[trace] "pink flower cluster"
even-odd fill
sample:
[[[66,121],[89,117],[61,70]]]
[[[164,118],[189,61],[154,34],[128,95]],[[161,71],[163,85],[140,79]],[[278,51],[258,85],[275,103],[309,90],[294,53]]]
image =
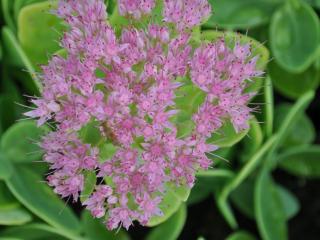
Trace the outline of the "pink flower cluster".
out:
[[[163,25],[151,24],[144,29],[136,28],[131,24],[124,28],[118,37],[107,21],[106,7],[102,0],[61,0],[56,14],[68,24],[69,28],[62,38],[61,45],[68,53],[67,57],[54,56],[48,65],[43,67],[43,90],[41,98],[32,100],[37,108],[25,114],[38,119],[39,126],[50,120],[55,122],[56,129],[45,137],[41,145],[45,152],[44,160],[49,163],[54,173],[48,177],[48,182],[61,197],[72,196],[75,201],[80,195],[86,199],[83,204],[97,218],[105,217],[108,229],[114,229],[121,225],[128,229],[135,219],[145,226],[153,216],[162,216],[162,210],[160,206],[168,184],[193,187],[196,169],[207,169],[212,162],[205,154],[218,148],[205,141],[229,119],[237,131],[247,128],[251,110],[246,106],[252,95],[244,93],[250,79],[261,74],[256,68],[256,59],[251,57],[250,46],[237,44],[231,49],[223,40],[207,44],[202,44],[197,48],[192,47],[190,43],[191,36],[189,29],[199,24],[210,15],[210,6],[206,0],[163,0]],[[178,136],[179,123],[175,120],[182,109],[177,109],[177,91],[185,84],[193,84],[206,93],[206,98],[197,111],[189,115],[194,124],[192,131],[186,136]],[[151,13],[157,1],[149,0],[118,0],[119,13],[125,15],[132,21]],[[96,173],[97,181],[93,192],[88,196],[82,196],[87,172]],[[83,132],[88,131],[90,124],[98,133],[98,141],[89,142],[83,139]],[[168,23],[175,23],[176,29],[171,31]]]

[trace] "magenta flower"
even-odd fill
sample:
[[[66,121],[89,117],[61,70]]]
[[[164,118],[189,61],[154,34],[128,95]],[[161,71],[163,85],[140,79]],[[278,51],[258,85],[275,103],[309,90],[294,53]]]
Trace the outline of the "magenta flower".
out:
[[[53,172],[48,178],[48,184],[53,187],[55,192],[63,197],[72,196],[75,202],[80,195],[86,199],[83,203],[95,218],[106,218],[106,226],[111,230],[123,225],[127,230],[135,219],[145,226],[152,217],[163,215],[160,206],[168,184],[192,187],[195,180],[195,174],[198,169],[207,169],[212,163],[205,154],[216,150],[217,146],[211,145],[207,141],[211,134],[219,130],[227,121],[231,121],[237,132],[247,128],[251,110],[246,104],[254,94],[245,91],[251,78],[261,75],[256,69],[256,59],[251,56],[250,46],[237,43],[232,49],[221,39],[213,43],[202,44],[196,48],[190,44],[191,37],[189,29],[198,25],[210,15],[210,4],[205,0],[163,0],[163,22],[159,25],[152,23],[144,29],[135,27],[135,23],[122,28],[121,35],[117,36],[107,20],[106,7],[102,0],[60,0],[56,14],[68,24],[69,28],[62,38],[61,45],[68,53],[67,57],[54,56],[47,66],[43,66],[43,87],[42,98],[31,101],[36,105],[36,109],[24,114],[38,119],[38,126],[50,120],[55,123],[55,130],[43,138],[41,146],[45,150],[44,160],[49,163]],[[205,94],[205,99],[194,113],[190,113],[190,120],[194,125],[188,134],[179,136],[179,123],[176,119],[185,109],[179,109],[177,104],[178,90],[185,84],[193,85]],[[119,14],[126,16],[132,22],[151,13],[157,1],[149,0],[118,0]],[[88,196],[83,196],[85,177],[87,172],[95,172],[98,178],[94,191]],[[96,141],[87,141],[83,135],[95,131]],[[178,27],[173,30],[172,23]]]

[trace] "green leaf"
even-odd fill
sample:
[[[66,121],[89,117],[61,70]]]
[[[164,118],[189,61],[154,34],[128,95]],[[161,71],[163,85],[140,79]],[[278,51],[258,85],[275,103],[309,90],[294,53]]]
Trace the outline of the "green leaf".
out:
[[[43,64],[47,63],[48,59],[48,55],[52,54],[60,48],[58,42],[60,34],[63,30],[63,26],[60,19],[49,11],[56,7],[56,1],[46,1],[44,2],[36,3],[28,5],[22,8],[19,13],[18,22],[18,38],[21,45],[30,59],[33,64]]]
[[[289,219],[293,217],[298,213],[300,209],[300,205],[298,200],[297,199],[290,191],[283,187],[279,185],[277,185],[277,190],[283,207],[285,211],[286,219]]]
[[[59,229],[60,233],[72,239],[79,239],[77,234],[79,233],[80,229],[80,225],[76,217],[63,201],[62,202],[45,183],[41,183],[42,179],[38,175],[27,169],[22,167],[15,167],[15,173],[10,177],[12,178],[6,180],[6,184],[14,196],[26,207],[37,216],[58,229]]]
[[[289,149],[282,154],[277,157],[277,161],[280,167],[290,173],[294,175],[299,177],[314,178],[320,178],[320,148],[317,144],[312,146],[306,146],[296,147]]]
[[[159,205],[159,208],[162,210],[163,214],[162,216],[158,216],[152,217],[147,226],[152,227],[158,225],[163,222],[164,222],[169,218],[178,210],[182,203],[186,201],[190,193],[190,189],[187,187],[178,187],[170,185],[166,185],[166,193],[162,201]]]
[[[12,205],[18,205],[20,204],[16,201],[3,181],[0,181],[0,208]]]
[[[17,238],[25,240],[38,240],[42,239],[49,240],[65,240],[70,239],[62,236],[64,235],[60,233],[59,229],[54,228],[48,225],[41,223],[31,223],[33,224],[29,224],[21,226],[7,228],[3,231],[0,234],[0,240],[2,235],[8,237]],[[79,240],[83,239],[79,238]]]
[[[320,36],[320,27],[317,15],[309,5],[303,2],[298,1],[297,5],[291,4],[289,1],[273,15],[270,27],[270,46],[277,62],[281,67],[292,73],[299,73],[305,71],[315,60],[318,55]]]
[[[177,115],[173,120],[177,125],[178,131],[178,137],[184,137],[189,135],[192,131],[194,127],[194,124],[192,120],[192,115],[197,112],[200,106],[205,100],[205,93],[198,88],[195,85],[188,83],[178,89],[176,93],[177,97],[175,101],[177,109],[181,109]]]
[[[118,148],[111,143],[105,143],[99,146],[99,162],[105,162],[107,160],[112,158],[116,152]]]
[[[249,129],[244,130],[238,133],[235,130],[231,122],[227,121],[222,128],[219,129],[219,133],[214,133],[207,141],[207,143],[213,144],[218,146],[221,148],[231,147],[240,141],[248,134],[249,130]]]
[[[41,159],[42,152],[38,144],[42,136],[50,130],[46,126],[41,127],[37,127],[36,123],[32,121],[23,121],[16,124],[9,128],[2,137],[1,142],[1,149],[11,161],[15,162],[28,163],[33,163],[33,161]]]
[[[312,6],[318,9],[320,8],[320,0],[303,0],[305,1],[311,5]]]
[[[38,2],[42,2],[46,0],[15,0],[14,3],[14,17],[17,22],[20,11],[24,6]]]
[[[7,158],[4,154],[0,152],[0,180],[5,180],[9,178],[10,178],[13,173],[13,167],[11,163],[12,162],[9,162]]]
[[[262,171],[258,177],[255,188],[254,198],[255,214],[259,231],[263,240],[284,240],[288,239],[287,233],[286,218],[286,214],[281,201],[277,188],[272,179],[267,171]]]
[[[3,16],[4,19],[6,24],[7,24],[13,32],[14,30],[15,32],[16,28],[14,21],[12,11],[13,13],[13,1],[11,0],[1,0],[1,4]]]
[[[233,204],[238,208],[241,212],[242,213],[250,218],[254,219],[254,183],[253,179],[247,179],[232,192],[230,196]]]
[[[254,236],[247,232],[243,231],[239,231],[237,232],[236,232],[227,237],[226,240],[255,240],[256,238]]]
[[[245,30],[262,25],[268,23],[273,12],[278,5],[282,3],[282,0],[223,0],[209,0],[212,6],[214,13],[205,25],[207,27],[215,27],[217,26],[228,29],[241,29]]]
[[[18,205],[11,205],[13,206],[4,207],[0,207],[0,225],[22,225],[27,223],[31,221],[32,220],[32,216],[25,210],[23,209]]]
[[[17,110],[16,109],[13,96],[12,96],[8,94],[0,94],[0,133],[5,131],[8,127],[14,123],[16,115]],[[10,111],[6,110],[9,109],[10,109]]]
[[[93,145],[98,145],[102,137],[100,132],[98,122],[92,121],[88,123],[88,124],[81,128],[79,135],[80,135],[81,140],[85,143],[87,143]]]
[[[160,240],[164,239],[169,240],[174,240],[178,239],[179,236],[183,229],[184,223],[185,225],[187,211],[186,210],[186,206],[183,204],[175,214],[171,216],[168,220],[155,228],[147,235],[146,240]]]
[[[93,171],[86,171],[84,175],[84,188],[82,192],[80,197],[80,201],[83,203],[86,199],[87,200],[94,190],[94,189],[96,185],[96,173]]]
[[[242,183],[231,195],[231,199],[233,204],[246,216],[252,219],[256,218],[255,217],[254,204],[254,189],[255,183],[254,179],[249,179]],[[287,220],[291,218],[298,212],[300,207],[297,199],[288,190],[281,186],[277,185],[276,190],[279,196],[283,207],[285,211],[286,218]]]
[[[40,80],[38,78],[35,70],[34,67],[21,47],[12,31],[7,27],[3,27],[2,32],[3,46],[6,57],[7,62],[19,67],[25,67],[30,75],[33,81],[29,83],[32,84],[33,88],[40,89],[42,88]]]
[[[290,147],[294,146],[307,145],[311,143],[315,140],[316,136],[316,132],[312,122],[305,113],[303,113],[298,116],[293,125],[288,131],[286,138],[283,141],[282,146],[285,147]],[[277,131],[280,130],[282,124],[286,116],[289,112],[291,110],[292,106],[291,104],[282,104],[278,106],[277,105],[275,112],[275,127]]]
[[[297,99],[305,93],[310,90],[315,90],[319,86],[320,74],[317,68],[313,65],[304,71],[300,73],[291,73],[282,68],[274,61],[269,64],[269,68],[268,68],[270,76],[277,91],[284,95],[284,96],[288,97],[292,99]]]
[[[84,231],[86,238],[86,239],[91,240],[120,240],[128,240],[130,239],[126,232],[121,230],[119,232],[117,231],[108,231],[105,226],[102,222],[102,220],[94,218],[92,216],[89,211],[84,211],[82,215],[82,228]]]

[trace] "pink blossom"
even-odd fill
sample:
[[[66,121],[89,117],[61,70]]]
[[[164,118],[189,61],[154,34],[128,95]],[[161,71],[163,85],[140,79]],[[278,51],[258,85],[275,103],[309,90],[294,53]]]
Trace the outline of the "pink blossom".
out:
[[[164,21],[168,22],[172,22],[178,25],[177,26],[178,30],[182,30],[193,27],[200,24],[204,20],[210,16],[211,11],[211,7],[207,0],[164,0]]]
[[[52,172],[46,179],[55,192],[63,197],[72,197],[75,202],[81,196],[87,199],[82,203],[94,217],[105,219],[107,228],[112,229],[122,226],[128,229],[136,219],[145,226],[153,217],[162,215],[160,205],[169,185],[177,186],[192,187],[195,181],[195,173],[200,169],[206,169],[213,163],[205,154],[216,150],[217,146],[208,144],[207,140],[229,120],[237,132],[247,129],[252,110],[246,105],[255,94],[245,92],[251,79],[262,74],[256,67],[257,58],[252,56],[250,46],[237,43],[230,49],[223,39],[210,43],[202,43],[196,49],[191,42],[190,29],[200,24],[205,19],[209,17],[211,8],[207,0],[164,0],[163,21],[159,24],[153,23],[139,28],[135,27],[136,20],[150,13],[155,8],[156,0],[118,0],[119,13],[127,17],[130,24],[121,28],[117,36],[107,20],[106,7],[102,0],[61,0],[55,13],[64,20],[68,27],[61,40],[61,45],[68,53],[66,58],[53,56],[48,65],[42,67],[43,92],[41,98],[31,100],[36,109],[24,114],[38,119],[38,125],[44,124],[49,120],[54,122],[55,130],[43,138],[40,145],[45,152],[43,158],[49,165]],[[189,115],[189,109],[180,109],[177,100],[182,95],[179,91],[183,85],[192,86],[206,95],[205,100]],[[93,192],[87,196],[83,196],[85,177],[88,172],[95,172],[98,178]],[[193,125],[188,135],[178,137],[181,116],[186,112]],[[88,128],[93,122],[95,127],[90,133]]]
[[[155,0],[120,0],[118,1],[119,9],[119,13],[122,15],[132,15],[134,18],[139,19],[142,15],[151,13],[152,10],[155,6]]]

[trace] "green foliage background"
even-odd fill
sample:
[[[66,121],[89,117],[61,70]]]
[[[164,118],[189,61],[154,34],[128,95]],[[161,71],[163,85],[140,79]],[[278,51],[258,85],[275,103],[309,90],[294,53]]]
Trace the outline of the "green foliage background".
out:
[[[279,168],[296,177],[308,180],[320,177],[320,146],[315,143],[319,136],[313,123],[305,112],[310,103],[320,110],[320,101],[314,97],[320,82],[320,24],[317,12],[320,8],[320,0],[210,0],[214,13],[207,23],[203,24],[200,39],[209,41],[223,35],[231,42],[236,37],[240,37],[241,41],[251,43],[255,54],[260,56],[259,67],[266,70],[264,79],[256,79],[256,83],[251,90],[259,90],[260,94],[251,102],[259,104],[261,111],[250,122],[251,127],[249,131],[236,134],[227,123],[223,128],[222,135],[212,137],[211,141],[222,147],[214,158],[214,168],[208,171],[198,173],[196,185],[190,193],[180,189],[172,189],[166,197],[165,216],[150,223],[153,228],[146,234],[146,239],[177,239],[183,230],[187,215],[187,207],[200,202],[211,195],[225,220],[235,232],[226,239],[231,240],[249,240],[257,238],[244,229],[239,229],[238,221],[234,213],[234,208],[245,216],[255,220],[261,240],[288,240],[288,221],[300,211],[300,203],[292,193],[273,179],[272,173]],[[123,231],[116,233],[107,231],[100,220],[92,219],[86,210],[76,214],[71,207],[58,198],[47,185],[43,183],[43,177],[48,170],[46,165],[41,162],[42,152],[36,144],[44,133],[50,130],[46,127],[38,129],[34,122],[29,120],[19,121],[26,110],[22,105],[28,105],[27,96],[35,96],[39,94],[41,86],[36,74],[40,64],[45,64],[50,56],[60,50],[57,42],[64,27],[57,18],[48,12],[56,2],[37,0],[1,0],[1,21],[0,56],[1,69],[0,92],[0,239],[22,239],[26,240],[47,239],[95,240],[106,239],[130,239],[130,235]],[[199,96],[194,89],[183,89],[189,92],[187,105],[184,101],[180,102],[186,109],[194,107]],[[113,11],[114,1],[108,7],[113,24],[124,24],[122,19]],[[96,176],[87,176],[85,186],[90,194],[90,182]],[[274,102],[274,92],[279,100]]]

